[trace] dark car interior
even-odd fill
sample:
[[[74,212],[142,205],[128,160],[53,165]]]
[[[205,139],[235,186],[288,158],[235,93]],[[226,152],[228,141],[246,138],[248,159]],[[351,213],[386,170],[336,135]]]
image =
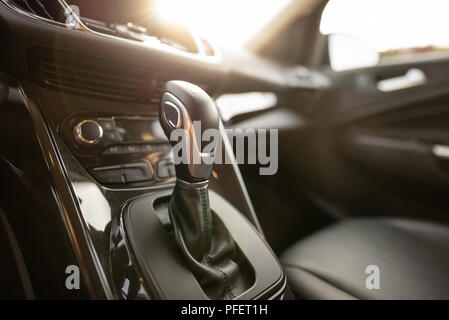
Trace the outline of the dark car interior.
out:
[[[331,35],[319,31],[327,0],[291,0],[242,47],[225,47],[183,25],[158,18],[154,0],[84,0],[0,0],[0,261],[0,299],[168,299],[220,300],[313,299],[449,299],[449,52],[426,58],[387,58],[384,51],[379,63],[338,70],[333,67]],[[175,164],[169,139],[173,129],[182,128],[195,137],[190,121],[201,121],[201,130],[216,129],[221,136],[217,148],[224,157],[235,158],[237,140],[245,141],[246,158],[256,157],[256,163]],[[249,147],[251,130],[263,130],[277,136],[262,143],[278,154],[275,174],[261,175],[260,170],[268,165],[255,155],[262,147]],[[67,286],[69,265],[79,268],[80,282],[75,291]],[[380,283],[374,290],[367,283],[372,265],[380,274]],[[357,61],[357,47],[352,47],[350,60]]]

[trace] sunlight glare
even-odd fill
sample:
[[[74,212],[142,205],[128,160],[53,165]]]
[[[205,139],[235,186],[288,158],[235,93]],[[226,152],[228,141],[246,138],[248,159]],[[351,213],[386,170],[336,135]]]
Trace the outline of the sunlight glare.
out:
[[[183,24],[207,38],[214,41],[227,45],[238,45],[242,44],[249,39],[273,17],[278,12],[291,0],[188,0],[156,0],[156,10],[159,16],[166,20]]]
[[[449,47],[449,39],[448,35],[449,23],[447,16],[449,9],[449,0],[330,0],[323,13],[320,28],[323,34],[337,33],[348,34],[365,41],[378,51],[383,51],[388,49],[414,47],[433,45],[439,47]]]

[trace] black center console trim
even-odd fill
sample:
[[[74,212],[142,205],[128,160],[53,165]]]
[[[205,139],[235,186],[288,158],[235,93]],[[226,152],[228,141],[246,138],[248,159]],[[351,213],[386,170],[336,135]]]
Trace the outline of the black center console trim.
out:
[[[99,256],[89,232],[79,206],[79,202],[75,201],[73,196],[74,192],[71,188],[70,180],[66,174],[66,169],[58,151],[58,147],[54,143],[54,136],[48,128],[42,115],[38,107],[34,101],[34,97],[32,88],[29,83],[21,82],[19,88],[25,104],[30,113],[35,127],[36,133],[41,144],[42,151],[47,163],[52,165],[49,167],[55,186],[55,193],[60,209],[61,217],[66,223],[66,230],[71,238],[74,251],[76,254],[80,271],[88,287],[88,291],[92,298],[101,299],[112,299],[114,296],[104,271],[101,265]]]
[[[92,297],[107,298],[125,298],[146,299],[150,296],[143,289],[136,286],[133,294],[124,295],[121,288],[116,287],[111,273],[110,248],[110,230],[114,220],[121,212],[123,203],[133,198],[157,191],[171,189],[175,180],[168,180],[161,183],[124,186],[118,189],[115,185],[105,185],[94,179],[89,172],[89,168],[106,166],[99,162],[94,166],[86,166],[82,158],[76,158],[58,132],[58,125],[66,114],[77,111],[77,106],[82,105],[88,113],[103,114],[108,104],[114,110],[122,110],[126,114],[138,114],[154,116],[155,112],[151,108],[134,106],[124,110],[123,105],[113,101],[102,101],[95,98],[78,96],[66,93],[62,94],[52,90],[23,82],[22,87],[28,98],[28,104],[33,106],[34,117],[41,121],[42,132],[38,131],[39,141],[48,141],[54,153],[46,154],[47,145],[43,146],[43,152],[48,158],[48,163],[57,163],[50,166],[58,180],[57,192],[65,195],[59,196],[61,212],[73,227],[66,230],[74,239],[74,248],[78,252],[81,270],[84,264],[88,264],[90,269],[94,266],[96,271],[85,271],[86,275],[92,277]],[[210,184],[210,188],[232,204],[239,211],[261,231],[236,163],[229,165],[215,165]],[[220,122],[220,131],[224,142],[223,149],[232,159],[232,153],[222,124]],[[122,165],[133,163],[140,163],[141,158],[127,155],[125,162],[113,161]],[[133,276],[139,286],[139,275],[133,267],[127,275],[130,280]],[[101,110],[96,109],[101,104]]]
[[[157,213],[154,208],[154,202],[160,198],[165,198],[171,194],[171,190],[156,192],[130,201],[124,208],[120,220],[123,225],[118,225],[127,236],[128,245],[137,261],[144,278],[151,282],[146,285],[153,290],[152,295],[165,299],[208,299],[193,275],[188,269],[180,252],[158,217],[162,213]],[[257,276],[252,286],[243,293],[235,298],[235,300],[243,300],[276,298],[285,283],[284,273],[274,254],[252,225],[227,201],[214,192],[210,191],[211,210],[222,220],[246,258]],[[120,265],[119,261],[112,264],[114,266]],[[116,233],[113,229],[112,234]]]

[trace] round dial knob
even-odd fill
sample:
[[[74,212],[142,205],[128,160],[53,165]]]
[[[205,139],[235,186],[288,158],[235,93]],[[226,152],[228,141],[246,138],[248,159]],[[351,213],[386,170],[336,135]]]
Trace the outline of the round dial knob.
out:
[[[103,134],[103,129],[100,124],[93,120],[83,120],[76,125],[74,129],[74,133],[75,139],[82,143],[89,144],[94,144],[98,142],[102,138]]]

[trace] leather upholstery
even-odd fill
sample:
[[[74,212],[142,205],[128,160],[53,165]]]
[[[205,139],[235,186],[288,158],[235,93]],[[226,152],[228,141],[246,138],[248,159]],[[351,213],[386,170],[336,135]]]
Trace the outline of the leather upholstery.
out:
[[[394,219],[354,219],[339,223],[309,237],[288,249],[281,257],[289,283],[296,297],[308,299],[449,299],[449,227],[421,221]],[[368,265],[378,265],[380,273],[380,289],[367,289],[365,282],[369,275],[365,271]]]
[[[169,213],[176,240],[185,257],[187,264],[208,297],[212,299],[232,299],[243,293],[250,287],[253,277],[248,271],[245,258],[237,247],[232,237],[220,219],[211,212],[209,201],[208,182],[193,184],[178,180],[174,189],[169,206]]]

